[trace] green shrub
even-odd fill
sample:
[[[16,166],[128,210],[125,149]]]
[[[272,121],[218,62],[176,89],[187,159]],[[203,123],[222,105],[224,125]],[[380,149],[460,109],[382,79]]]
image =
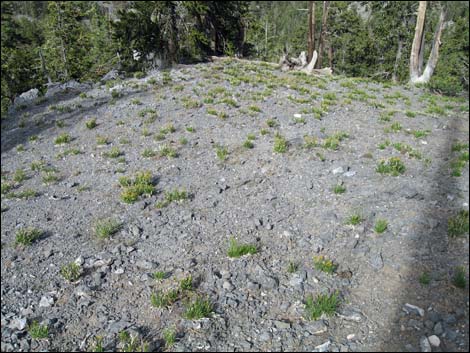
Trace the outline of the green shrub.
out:
[[[311,296],[307,297],[305,305],[307,314],[307,319],[312,320],[317,320],[324,314],[328,316],[332,316],[336,311],[339,304],[339,292],[335,292],[329,295],[318,295],[315,299]]]

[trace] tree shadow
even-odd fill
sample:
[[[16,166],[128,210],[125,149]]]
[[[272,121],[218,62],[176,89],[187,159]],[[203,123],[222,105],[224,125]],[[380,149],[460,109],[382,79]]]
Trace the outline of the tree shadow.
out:
[[[468,184],[461,190],[464,183],[469,183],[466,179],[451,176],[450,163],[452,156],[452,145],[458,140],[468,141],[468,131],[462,126],[468,126],[468,120],[460,117],[452,117],[446,130],[445,143],[440,146],[438,165],[431,177],[431,182],[428,189],[430,193],[425,195],[421,204],[423,206],[418,215],[419,224],[413,225],[413,234],[409,234],[409,239],[403,239],[403,251],[406,255],[407,269],[404,280],[405,286],[396,290],[397,313],[389,321],[390,335],[382,342],[381,350],[386,351],[419,351],[424,337],[436,335],[440,338],[440,348],[436,349],[443,351],[467,351],[469,342],[468,329],[468,288],[464,290],[454,286],[452,281],[457,266],[465,265],[468,269],[468,235],[460,238],[452,238],[448,236],[447,226],[449,218],[455,216],[463,207],[464,202],[468,203],[468,196],[462,195],[463,190],[468,190]],[[414,313],[406,313],[403,308],[406,302],[424,309],[424,316]],[[428,282],[424,274],[430,276]]]
[[[7,118],[2,119],[1,140],[1,152],[5,153],[18,146],[29,142],[31,137],[36,136],[45,131],[53,129],[56,125],[57,120],[65,122],[69,125],[73,125],[78,123],[88,115],[94,116],[101,107],[112,102],[111,97],[95,98],[90,98],[90,104],[85,107],[76,107],[73,111],[69,112],[51,111],[48,107],[53,106],[60,107],[75,106],[71,101],[78,96],[77,92],[57,94],[49,100],[36,105],[33,104],[22,110],[18,109],[9,114]],[[145,91],[140,89],[122,93],[118,99],[124,99],[131,98]],[[18,126],[22,119],[28,120],[22,128]],[[36,123],[32,119],[37,118]],[[87,93],[87,90],[82,93]]]

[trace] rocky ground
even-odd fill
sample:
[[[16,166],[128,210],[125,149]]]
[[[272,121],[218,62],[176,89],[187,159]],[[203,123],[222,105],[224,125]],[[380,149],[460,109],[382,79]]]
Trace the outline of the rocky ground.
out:
[[[469,351],[468,232],[469,174],[468,161],[469,128],[468,99],[451,99],[427,93],[423,89],[384,85],[365,80],[340,77],[311,77],[293,73],[282,73],[267,64],[224,59],[212,63],[178,67],[170,71],[149,73],[146,77],[115,80],[80,91],[68,90],[18,107],[2,119],[1,142],[2,195],[1,202],[1,351],[171,350],[178,351]],[[123,202],[124,180],[146,170],[151,176],[149,188],[132,203]],[[310,316],[308,298],[322,294],[337,296],[338,304],[330,315]],[[212,306],[208,318],[190,319],[186,311],[195,298],[206,298]],[[256,247],[256,253],[234,258],[228,256],[230,239]],[[405,167],[395,175],[376,172],[382,160],[397,156]],[[111,219],[120,224],[118,231],[109,236],[98,237],[95,226],[102,219]],[[35,227],[42,234],[29,245],[17,237],[25,227]],[[77,278],[64,278],[62,268],[76,262]],[[177,297],[162,305],[154,300],[174,288]],[[170,191],[186,191],[181,200],[172,202]],[[388,222],[382,233],[375,226],[380,219]],[[66,133],[70,141],[60,144],[55,138]],[[455,232],[455,220],[459,213],[464,217]],[[190,284],[181,289],[180,281],[190,277]]]

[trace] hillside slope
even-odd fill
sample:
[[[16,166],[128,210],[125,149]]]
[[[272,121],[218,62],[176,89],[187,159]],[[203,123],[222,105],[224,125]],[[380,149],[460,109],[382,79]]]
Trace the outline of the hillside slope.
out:
[[[422,337],[439,336],[442,351],[468,351],[468,289],[457,288],[454,276],[460,265],[468,279],[468,218],[469,186],[468,149],[468,100],[445,98],[412,89],[341,77],[315,77],[279,72],[268,64],[225,59],[213,63],[179,67],[142,78],[111,82],[82,93],[65,93],[23,108],[2,121],[1,261],[2,265],[2,351],[87,350],[101,342],[105,349],[115,350],[131,344],[120,332],[125,331],[148,344],[151,351],[165,349],[164,329],[176,332],[174,351],[316,350],[346,351],[415,350],[430,343]],[[197,298],[206,298],[212,305],[210,317],[194,321],[186,308]],[[338,306],[330,305],[331,315],[315,316],[315,310],[326,309],[328,305],[304,304],[322,294],[337,298]],[[256,253],[233,258],[227,255],[231,240],[256,247]],[[28,226],[39,229],[43,233],[30,243],[16,236]],[[48,326],[47,339],[31,338],[33,321]],[[64,279],[63,267],[72,262],[78,263],[77,278]],[[108,229],[96,231],[97,222],[107,219],[115,221]],[[461,224],[447,223],[461,213]],[[406,303],[424,309],[406,309]]]

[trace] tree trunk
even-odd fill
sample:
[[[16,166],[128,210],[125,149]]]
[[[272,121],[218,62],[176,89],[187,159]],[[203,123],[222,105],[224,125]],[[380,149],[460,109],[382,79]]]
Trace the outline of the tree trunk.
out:
[[[329,1],[324,1],[323,4],[322,24],[319,42],[319,49],[318,58],[316,66],[316,68],[322,68],[322,64],[324,51],[325,47],[325,40],[327,29],[327,21],[329,5]]]
[[[308,24],[309,31],[308,36],[308,54],[307,58],[308,62],[310,62],[312,58],[314,50],[315,50],[315,1],[309,1],[309,5],[308,9],[309,13]]]
[[[410,81],[412,82],[419,77],[419,55],[422,43],[425,17],[427,2],[425,1],[420,1],[419,4],[418,12],[415,30],[414,38],[412,44],[410,59]]]
[[[328,64],[331,69],[333,69],[333,49],[330,42],[328,44]]]
[[[424,23],[423,32],[421,37],[421,41],[418,59],[418,75],[420,75],[423,73],[424,61],[425,46],[426,30],[426,23]]]
[[[445,9],[441,5],[439,21],[437,25],[433,40],[431,52],[425,68],[423,73],[419,76],[412,76],[409,81],[413,84],[420,83],[428,83],[433,73],[438,61],[439,53],[439,49],[441,42],[441,38],[443,29],[444,29],[446,13]]]
[[[170,25],[171,31],[170,35],[168,48],[169,52],[169,56],[170,64],[175,64],[177,61],[177,23],[176,8],[173,2],[170,5]]]
[[[265,28],[265,51],[264,55],[266,59],[267,56],[268,40],[268,21],[266,17]]]
[[[403,44],[403,40],[401,36],[399,36],[398,39],[398,45],[394,67],[392,77],[392,81],[393,83],[397,83],[398,81],[398,70],[402,54]]]

